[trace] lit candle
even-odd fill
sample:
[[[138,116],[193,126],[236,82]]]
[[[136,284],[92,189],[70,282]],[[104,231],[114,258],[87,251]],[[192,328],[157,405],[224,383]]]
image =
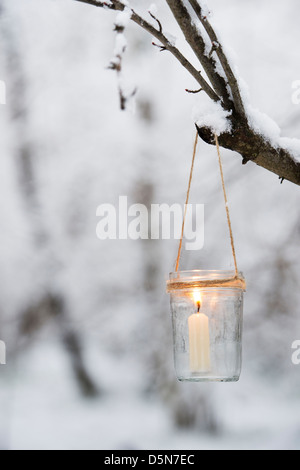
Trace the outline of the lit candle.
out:
[[[189,332],[190,371],[195,373],[200,372],[206,372],[210,371],[211,364],[210,363],[210,346],[209,323],[209,319],[204,313],[200,313],[201,305],[201,296],[199,291],[194,291],[194,300],[197,306],[197,313],[190,316],[188,320]]]

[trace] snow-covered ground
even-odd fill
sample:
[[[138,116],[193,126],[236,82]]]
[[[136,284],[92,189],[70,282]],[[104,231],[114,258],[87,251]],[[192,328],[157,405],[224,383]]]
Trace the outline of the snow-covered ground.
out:
[[[27,213],[18,189],[16,164],[11,151],[16,134],[8,118],[9,96],[6,107],[0,107],[1,138],[0,181],[1,242],[0,247],[0,338],[8,343],[8,365],[0,367],[0,448],[17,449],[300,449],[300,366],[292,365],[292,342],[300,337],[299,304],[299,188],[287,182],[280,185],[277,177],[250,163],[244,167],[239,156],[223,150],[224,166],[239,264],[247,279],[248,289],[245,299],[244,366],[241,380],[238,384],[179,385],[181,401],[196,411],[199,396],[208,395],[211,399],[210,406],[219,426],[216,434],[178,429],[174,424],[172,410],[157,392],[149,392],[154,367],[149,359],[155,352],[170,375],[169,383],[175,384],[171,354],[171,329],[165,281],[176,257],[177,242],[99,241],[96,237],[96,209],[100,203],[117,204],[120,195],[127,195],[130,203],[140,202],[141,192],[149,184],[153,190],[152,201],[158,203],[184,202],[194,136],[193,118],[207,108],[205,97],[187,95],[184,90],[195,86],[194,82],[169,55],[151,47],[151,38],[131,26],[126,32],[128,50],[124,58],[124,77],[131,87],[138,87],[136,112],[120,113],[116,74],[106,68],[114,54],[115,36],[113,32],[114,14],[74,2],[62,0],[7,0],[10,19],[20,49],[30,112],[29,138],[36,148],[35,165],[44,221],[51,240],[50,252],[40,253],[33,244],[31,229],[34,217]],[[250,105],[275,121],[286,138],[298,138],[300,107],[292,102],[293,83],[300,79],[298,42],[300,6],[298,0],[246,0],[206,0],[213,13],[212,18],[246,85]],[[78,394],[66,354],[61,345],[58,326],[45,326],[22,352],[17,361],[9,355],[17,343],[16,330],[19,311],[41,295],[49,282],[64,293],[73,327],[82,335],[87,366],[103,393],[98,400],[86,401]],[[190,202],[205,203],[205,248],[199,253],[183,252],[183,268],[228,268],[232,263],[215,150],[200,142]],[[157,260],[156,303],[143,292],[143,280],[149,257]],[[186,49],[179,32],[174,29],[164,1],[159,0],[156,5],[167,31],[177,37],[178,46]],[[152,2],[138,0],[131,2],[144,13]],[[1,52],[0,72],[7,80],[4,57]],[[262,123],[269,129],[275,129],[266,118]],[[51,257],[52,265],[42,264]]]
[[[5,383],[1,382],[1,425],[7,428],[2,446],[14,449],[52,450],[105,449],[235,449],[299,449],[300,430],[299,425],[300,406],[297,390],[286,400],[288,390],[277,387],[274,379],[274,390],[270,391],[266,384],[245,371],[239,384],[230,384],[206,385],[207,393],[213,393],[220,421],[223,426],[218,434],[210,435],[175,429],[168,411],[159,400],[143,396],[143,378],[145,374],[139,361],[130,357],[113,358],[109,355],[102,355],[100,362],[98,348],[91,348],[88,354],[90,364],[100,383],[104,378],[106,383],[102,398],[93,402],[84,402],[75,391],[68,367],[60,352],[59,344],[46,344],[44,340],[42,344],[37,343],[30,353],[19,361],[17,372]],[[191,387],[196,385],[181,385]]]

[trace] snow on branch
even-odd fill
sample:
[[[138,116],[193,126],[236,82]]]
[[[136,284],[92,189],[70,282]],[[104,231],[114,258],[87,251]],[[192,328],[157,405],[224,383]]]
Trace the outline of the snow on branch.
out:
[[[247,108],[247,115],[249,124],[252,129],[256,132],[261,134],[267,142],[269,142],[274,148],[279,150],[282,149],[289,153],[296,163],[300,163],[300,140],[298,139],[286,138],[281,136],[281,130],[275,121],[274,121],[266,114],[248,105]]]
[[[231,126],[230,117],[232,113],[223,109],[220,103],[216,103],[209,101],[208,103],[195,111],[194,118],[197,128],[204,128],[202,127],[210,128],[218,137],[225,132],[230,133],[232,129]]]

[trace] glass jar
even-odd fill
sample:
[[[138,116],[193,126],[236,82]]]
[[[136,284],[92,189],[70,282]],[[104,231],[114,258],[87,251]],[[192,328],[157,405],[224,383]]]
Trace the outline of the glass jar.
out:
[[[237,276],[231,271],[183,271],[170,274],[170,279],[167,284],[167,290],[171,297],[171,306],[173,330],[175,368],[179,381],[206,382],[235,382],[239,380],[241,371],[242,357],[243,295],[246,285],[242,275]]]

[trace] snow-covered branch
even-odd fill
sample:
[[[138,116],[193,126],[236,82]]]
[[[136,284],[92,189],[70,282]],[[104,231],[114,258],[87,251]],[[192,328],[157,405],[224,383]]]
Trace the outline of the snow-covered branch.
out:
[[[218,97],[222,102],[223,107],[228,111],[232,109],[233,103],[224,77],[219,74],[217,65],[215,59],[207,51],[206,43],[199,29],[193,20],[188,9],[185,0],[166,0],[174,16],[184,35],[187,42],[190,46],[205,71],[214,90]]]
[[[156,22],[155,26],[135,12],[130,6],[128,0],[109,0],[105,1],[93,0],[75,0],[80,2],[116,11],[124,11],[125,7],[131,11],[131,20],[146,31],[159,41],[161,49],[169,51],[194,78],[201,87],[194,92],[204,91],[220,111],[217,121],[226,120],[219,135],[219,141],[222,146],[237,152],[242,156],[245,165],[249,160],[279,176],[281,182],[285,179],[300,186],[300,142],[293,140],[292,145],[284,139],[280,138],[274,140],[265,131],[264,126],[253,125],[253,120],[250,111],[250,106],[244,102],[240,90],[238,80],[229,61],[219,38],[209,20],[200,0],[165,0],[168,5],[188,44],[191,48],[207,76],[207,80],[203,77],[201,72],[186,58],[164,32],[163,23],[151,12],[152,19]],[[216,131],[208,119],[197,122],[197,127],[201,138],[206,142],[215,145],[214,135]]]
[[[216,52],[219,60],[224,71],[231,91],[234,104],[236,111],[241,115],[245,115],[245,111],[237,79],[234,73],[227,57],[224,52],[223,47],[215,31],[210,23],[206,12],[203,12],[203,9],[198,0],[188,0],[209,37],[211,41],[212,47],[211,52]]]
[[[179,62],[194,78],[211,99],[216,102],[219,101],[219,97],[207,81],[205,80],[200,71],[195,68],[191,63],[170,40],[163,32],[161,27],[156,28],[133,10],[131,9],[131,20],[158,40]],[[125,7],[130,8],[129,5],[126,5],[118,0],[112,0],[109,2],[100,2],[97,0],[75,0],[75,1],[115,11],[123,11]]]
[[[295,139],[286,139],[280,138],[276,141],[274,141],[260,131],[253,129],[247,121],[243,121],[237,118],[231,118],[231,125],[230,129],[220,133],[219,142],[222,147],[232,150],[240,154],[243,159],[243,164],[247,164],[250,160],[259,166],[277,175],[281,182],[287,180],[300,186],[300,141]],[[197,127],[199,135],[206,143],[214,145],[215,132],[211,123],[207,125],[203,121]]]

